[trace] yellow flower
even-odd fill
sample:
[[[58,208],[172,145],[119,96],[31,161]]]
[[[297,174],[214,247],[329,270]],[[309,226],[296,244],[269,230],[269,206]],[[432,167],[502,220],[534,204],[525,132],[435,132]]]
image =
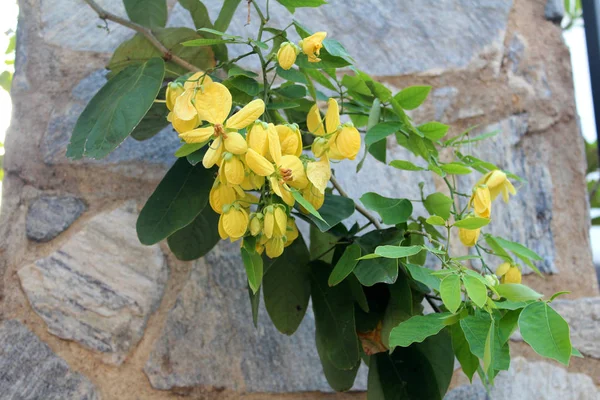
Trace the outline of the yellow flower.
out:
[[[470,204],[474,209],[477,216],[485,218],[490,218],[491,212],[491,198],[489,188],[485,185],[478,185],[474,190],[470,200]]]
[[[167,85],[166,94],[165,93],[166,99],[166,105],[169,111],[173,110],[177,97],[181,95],[184,91],[184,86],[176,82],[172,82]]]
[[[265,180],[265,176],[260,176],[256,174],[251,170],[247,167],[244,180],[241,185],[242,189],[250,191],[251,190],[256,190],[261,189],[264,184]]]
[[[265,106],[263,101],[259,99],[252,101],[231,117],[227,119],[232,107],[232,98],[228,89],[220,83],[212,82],[195,89],[196,93],[194,100],[194,105],[199,119],[208,122],[214,131],[208,138],[215,138],[203,160],[203,164],[207,169],[216,164],[224,151],[234,154],[244,154],[247,149],[246,140],[236,131],[247,127],[259,118],[264,112]],[[184,132],[179,135],[187,143],[196,143],[207,136],[206,130],[197,130],[193,132]]]
[[[223,214],[220,216],[223,232],[234,241],[244,236],[248,227],[249,218],[246,210],[236,204],[225,210]]]
[[[516,190],[503,171],[499,170],[494,170],[489,172],[482,177],[478,183],[487,185],[490,191],[491,199],[493,201],[501,194],[505,202],[508,202],[510,194],[514,195],[516,194]]]
[[[324,194],[319,191],[312,183],[308,183],[310,184],[301,192],[304,199],[308,201],[316,210],[320,209],[324,203]],[[301,206],[300,209],[303,213],[308,214],[308,212],[305,208]]]
[[[472,230],[469,229],[459,228],[459,238],[460,240],[465,246],[470,247],[475,246],[479,237],[480,233],[480,229],[476,229]]]
[[[267,238],[278,237],[284,236],[286,232],[287,222],[287,215],[283,206],[279,205],[274,205],[265,207],[264,212],[264,223],[263,232]]]
[[[292,155],[298,157],[302,154],[302,150],[303,146],[302,141],[302,137],[299,129],[297,125],[293,124],[294,125],[278,125],[275,127],[278,134],[281,147],[282,155]]]
[[[284,246],[285,247],[289,246],[290,245],[298,238],[299,234],[299,232],[295,222],[295,219],[293,217],[289,217],[287,220],[286,236],[286,240]]]
[[[277,60],[282,69],[289,70],[294,64],[296,60],[299,50],[293,43],[287,42],[283,42],[280,47],[277,54]]]
[[[333,136],[330,140],[330,149],[329,154],[332,159],[347,159],[354,160],[360,151],[361,143],[361,139],[359,131],[350,123],[348,123],[343,125],[340,131],[333,135]]]
[[[329,160],[325,154],[319,161],[313,162],[308,162],[306,172],[308,179],[321,194],[323,194],[331,177],[331,170]]]
[[[257,121],[249,127],[246,137],[246,140],[248,148],[252,149],[265,158],[267,156],[269,147],[268,144],[268,139],[267,135],[268,125],[261,121]]]
[[[187,79],[184,83],[184,89],[186,90],[191,89],[195,89],[199,88],[203,85],[205,85],[213,82],[211,78],[203,71],[199,71],[194,74]]]
[[[264,248],[265,246],[266,253],[269,258],[275,258],[280,257],[284,250],[284,241],[282,237],[273,237],[266,242]]]
[[[258,236],[263,230],[263,215],[260,213],[253,213],[250,217],[249,228],[250,226],[250,232],[252,236]]]
[[[500,279],[501,283],[505,284],[506,283],[521,283],[522,279],[522,274],[518,267],[507,262],[500,264],[496,270],[496,274]]]
[[[245,156],[245,160],[248,167],[256,174],[264,177],[269,176],[273,174],[275,170],[273,164],[264,157],[262,156],[253,149],[249,148]]]
[[[323,47],[322,42],[326,38],[327,34],[326,32],[318,32],[308,37],[301,40],[299,44],[302,50],[307,56],[309,62],[318,62],[322,60],[318,57],[320,54],[320,49]]]
[[[220,166],[219,173],[222,182],[225,182],[230,185],[238,185],[242,184],[245,178],[245,169],[244,165],[239,156],[236,156],[230,153],[225,153],[222,159]]]
[[[224,206],[231,204],[237,200],[236,191],[231,187],[225,184],[221,183],[219,179],[216,179],[210,192],[209,197],[209,202],[212,209],[218,214],[222,214]]]
[[[191,120],[183,120],[177,117],[174,112],[170,112],[168,116],[167,115],[167,120],[172,123],[174,129],[180,134],[192,130],[199,125],[199,121],[197,117]]]

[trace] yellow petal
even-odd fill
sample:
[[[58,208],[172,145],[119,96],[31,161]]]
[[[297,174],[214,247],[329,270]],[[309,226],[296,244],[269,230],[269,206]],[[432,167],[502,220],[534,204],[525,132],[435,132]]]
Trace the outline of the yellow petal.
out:
[[[227,233],[225,231],[223,225],[223,215],[221,215],[219,219],[218,226],[218,232],[221,239],[224,240],[228,238],[229,237]]]
[[[185,92],[176,98],[173,110],[174,113],[179,119],[187,121],[192,120],[197,117],[197,113],[196,109],[192,103],[192,99],[194,95],[194,90],[190,90],[185,90]]]
[[[264,157],[267,155],[269,146],[268,147],[268,143],[267,130],[263,124],[259,122],[251,126],[246,136],[246,139],[248,147],[254,150]]]
[[[511,284],[509,283],[516,284],[520,284],[522,281],[522,276],[521,272],[517,267],[513,266],[511,266],[504,276],[502,280],[502,283]]]
[[[199,71],[194,74],[190,77],[188,78],[184,84],[184,89],[196,88],[202,85],[206,85],[213,82],[211,78],[206,74],[202,71]]]
[[[499,170],[493,170],[489,175],[488,179],[485,183],[488,187],[491,190],[495,188],[503,185],[507,178],[505,173]]]
[[[216,183],[211,190],[209,196],[209,202],[211,207],[216,213],[221,214],[224,206],[231,204],[236,201],[237,198],[235,190],[231,187],[220,183],[217,180]]]
[[[325,116],[325,120],[326,132],[329,134],[333,133],[337,130],[340,125],[339,107],[337,101],[331,97],[328,101],[328,107],[327,112]]]
[[[344,126],[341,130],[336,136],[335,141],[335,147],[340,154],[345,158],[352,160],[355,159],[360,150],[361,144],[361,139],[360,134],[356,128],[352,126]]]
[[[230,112],[232,104],[232,98],[228,89],[224,85],[214,82],[204,86],[196,91],[195,102],[195,107],[201,120],[207,121],[213,124],[223,124]]]
[[[329,140],[321,137],[316,137],[311,146],[311,151],[313,152],[314,156],[318,158],[322,157],[325,153],[329,151]]]
[[[197,127],[199,123],[198,117],[191,120],[183,120],[179,118],[173,113],[171,116],[171,121],[174,129],[179,133],[183,133],[191,130]]]
[[[248,147],[245,139],[240,133],[236,132],[228,132],[224,140],[225,150],[229,152],[234,154],[239,155],[246,153]]]
[[[502,188],[502,192],[503,200],[507,203],[509,200],[509,194],[516,195],[516,190],[510,181],[507,179],[504,184]]]
[[[227,235],[233,239],[237,239],[243,236],[247,230],[248,224],[248,214],[243,208],[237,209],[235,207],[231,207],[228,212],[222,214],[223,222],[223,229]]]
[[[275,237],[271,239],[265,244],[265,247],[266,253],[269,258],[275,258],[281,256],[284,250],[284,246],[283,239],[280,237]]]
[[[179,137],[187,143],[203,143],[207,141],[211,138],[214,133],[214,127],[205,127],[203,128],[199,128],[195,129],[179,134]]]
[[[295,201],[291,192],[291,189],[286,184],[282,184],[274,177],[270,177],[269,180],[272,189],[274,193],[282,199],[285,203],[291,207],[294,205]]]
[[[337,137],[339,133],[340,132],[336,132],[329,140],[328,145],[328,149],[327,154],[330,160],[343,160],[345,157],[339,150],[337,146]]]
[[[250,220],[249,227],[250,225],[250,232],[252,236],[256,236],[260,234],[263,230],[263,227],[261,219],[259,219],[255,214]]]
[[[166,99],[166,105],[169,110],[172,111],[174,107],[176,99],[184,92],[184,87],[178,83],[172,82],[167,85],[166,94],[165,93]]]
[[[491,197],[489,189],[487,186],[481,186],[476,189],[473,200],[473,205],[475,212],[477,216],[485,218],[489,218],[491,214]]]
[[[479,237],[480,233],[480,229],[471,230],[467,229],[459,228],[459,236],[460,240],[465,246],[470,247],[475,246]]]
[[[283,208],[284,207],[276,207],[273,214],[274,215],[276,231],[277,235],[281,236],[285,235],[287,224],[287,216]]]
[[[262,99],[257,99],[252,101],[245,106],[235,114],[227,120],[226,125],[227,128],[236,129],[242,129],[248,126],[256,121],[263,114],[265,110],[265,105]]]
[[[316,104],[312,106],[307,115],[307,124],[308,130],[312,133],[316,135],[321,136],[325,135],[325,131],[322,119],[321,120],[320,112]]]
[[[306,172],[308,179],[321,194],[323,194],[331,177],[331,171],[330,164],[328,158],[325,156],[318,161],[314,162],[308,162]]]
[[[274,125],[271,123],[268,125],[267,134],[269,146],[269,153],[272,159],[276,165],[280,165],[281,161],[281,146],[279,141],[279,137],[276,130]]]
[[[317,211],[321,208],[324,203],[324,194],[322,193],[311,183],[302,191],[302,195]],[[302,206],[300,208],[303,213],[308,214],[310,213]]]
[[[501,277],[505,275],[511,267],[511,264],[507,262],[505,262],[498,266],[496,270],[496,275],[499,277]]]
[[[294,45],[290,42],[286,42],[281,44],[280,48],[277,53],[277,61],[281,68],[285,70],[289,70],[294,64],[296,60],[297,56],[297,51]]]
[[[239,158],[234,156],[228,160],[224,160],[224,173],[226,177],[228,183],[232,185],[240,185],[243,181],[245,176],[245,172],[244,165]]]
[[[277,125],[276,128],[281,146],[282,155],[293,155],[299,157],[302,152],[302,139],[301,134],[298,128],[285,125]]]
[[[294,241],[298,238],[299,234],[299,232],[294,219],[293,217],[289,217],[287,220],[286,236],[285,247],[289,246]]]
[[[267,207],[264,217],[263,231],[265,235],[269,239],[273,237],[273,234],[275,230],[275,220],[274,213],[272,207],[268,208]]]
[[[297,157],[292,155],[286,155],[281,157],[280,169],[290,169],[292,172],[292,179],[285,182],[292,187],[298,189],[304,189],[308,184],[308,180],[305,173],[303,164],[301,160]]]
[[[211,168],[220,161],[221,156],[223,152],[223,145],[221,137],[219,137],[211,143],[208,149],[203,158],[203,166],[208,169]]]
[[[259,154],[250,147],[245,155],[245,160],[248,167],[256,174],[260,176],[269,176],[273,174],[275,170],[272,163],[270,162],[264,157]]]

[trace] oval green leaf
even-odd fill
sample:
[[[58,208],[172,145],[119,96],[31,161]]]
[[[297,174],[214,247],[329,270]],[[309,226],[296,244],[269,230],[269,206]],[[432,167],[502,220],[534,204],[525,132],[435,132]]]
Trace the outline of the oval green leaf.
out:
[[[351,274],[358,262],[361,252],[360,246],[356,244],[353,244],[346,248],[342,256],[337,263],[332,271],[328,281],[329,286],[334,286],[338,284],[344,280],[349,274]]]
[[[423,250],[423,246],[397,246],[386,245],[382,246],[378,246],[375,250],[375,254],[385,258],[395,259],[400,258],[412,256],[417,254]]]
[[[543,295],[535,291],[527,286],[520,284],[501,284],[496,286],[496,290],[499,295],[511,301],[518,302],[540,299]]]
[[[440,294],[443,302],[447,309],[453,313],[456,313],[461,304],[461,283],[459,275],[452,274],[447,276],[441,281],[440,288]]]
[[[463,278],[463,283],[469,297],[478,307],[482,308],[486,304],[487,298],[487,289],[484,283],[483,283],[478,279],[474,277],[466,274]]]
[[[219,215],[214,212],[211,207],[205,206],[201,213],[196,217],[192,223],[175,232],[166,239],[170,249],[177,258],[184,261],[190,261],[202,257],[212,249],[220,240],[217,227],[219,218]]]

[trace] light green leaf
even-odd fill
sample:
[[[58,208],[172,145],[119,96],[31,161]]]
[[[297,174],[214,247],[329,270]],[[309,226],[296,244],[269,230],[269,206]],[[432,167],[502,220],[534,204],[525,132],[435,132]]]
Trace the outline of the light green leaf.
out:
[[[460,163],[456,163],[441,164],[440,167],[442,170],[448,174],[455,175],[464,175],[469,174],[473,171],[468,167]]]
[[[441,217],[436,215],[434,215],[427,218],[426,221],[428,224],[438,226],[444,226],[446,225],[446,221]]]
[[[498,324],[498,333],[501,345],[503,345],[508,341],[510,337],[516,329],[518,325],[518,320],[521,312],[520,308],[516,310],[510,310],[505,313],[500,320]]]
[[[241,1],[242,0],[224,0],[223,5],[217,18],[214,24],[214,28],[219,31],[224,32],[228,29],[230,23],[237,8]]]
[[[204,47],[211,46],[219,44],[231,44],[236,43],[236,40],[224,39],[198,38],[200,39],[195,39],[183,42],[182,45],[188,47]]]
[[[141,211],[137,221],[136,228],[139,240],[142,244],[151,245],[159,242],[184,227],[190,224],[205,207],[208,201],[209,192],[214,181],[214,170],[205,168],[201,165],[195,166],[190,165],[186,159],[182,158],[177,160],[165,176],[148,200]]]
[[[492,235],[486,234],[485,233],[484,238],[486,242],[490,247],[493,250],[494,254],[505,260],[505,261],[512,262],[512,257],[500,246]]]
[[[330,90],[336,91],[338,90],[325,75],[318,70],[314,69],[308,69],[302,69],[302,73],[303,72],[309,76],[318,83],[324,87]]]
[[[376,142],[377,142],[396,132],[402,128],[402,124],[398,122],[383,122],[377,124],[367,131],[365,138],[365,145],[369,146]]]
[[[446,220],[448,220],[450,216],[450,211],[452,204],[452,199],[441,193],[438,192],[428,195],[424,202],[424,206],[430,214],[438,215]]]
[[[389,225],[393,225],[406,222],[412,213],[413,209],[412,204],[408,199],[397,199],[387,198],[373,192],[363,194],[360,199],[363,204],[369,209],[377,212],[381,217],[384,223]]]
[[[463,283],[469,297],[478,307],[482,308],[486,304],[487,298],[487,289],[485,285],[478,279],[472,276],[468,275],[463,275]]]
[[[241,255],[246,271],[249,285],[252,291],[256,294],[260,288],[262,282],[263,274],[263,261],[260,255],[253,249],[248,249],[242,246],[241,251]]]
[[[168,10],[167,9],[167,4],[166,0],[123,0],[126,12],[131,21],[149,28],[162,27],[166,26]]]
[[[489,224],[491,220],[487,218],[475,217],[469,217],[462,220],[456,221],[453,226],[459,228],[469,229],[472,230],[480,228]]]
[[[189,261],[197,259],[205,255],[220,241],[220,237],[216,228],[218,225],[219,215],[214,212],[210,206],[205,206],[203,209],[190,224],[175,232],[167,238],[167,242],[170,249],[177,258],[184,261]]]
[[[334,286],[338,284],[344,280],[349,274],[351,274],[355,267],[358,262],[357,259],[361,256],[361,251],[360,246],[356,244],[352,244],[346,248],[342,256],[338,261],[335,266],[329,278],[328,282],[329,286]]]
[[[323,0],[277,0],[277,2],[284,6],[293,14],[296,8],[309,7],[318,7],[324,4],[328,4]]]
[[[535,300],[540,299],[543,295],[535,291],[527,286],[520,284],[501,284],[496,286],[496,290],[500,296],[504,297],[508,300],[517,302],[524,301]]]
[[[435,313],[424,315],[418,315],[412,317],[406,321],[401,323],[390,332],[389,343],[392,349],[397,346],[403,347],[407,347],[414,343],[420,343],[429,337],[437,334],[446,326],[444,320],[452,314],[448,312],[442,313]]]
[[[416,165],[408,161],[402,160],[394,160],[389,164],[393,167],[401,170],[416,171],[423,171],[427,168],[423,168]]]
[[[302,214],[302,217],[308,218],[313,223],[323,232],[326,232],[353,214],[355,209],[354,200],[342,196],[327,194],[326,193],[324,203],[318,211],[320,218],[311,214],[307,215]],[[306,206],[300,202],[301,205],[306,208]]]
[[[135,128],[149,110],[160,89],[165,71],[165,65],[162,59],[154,58],[139,66],[126,69],[105,84],[89,103],[79,117],[74,128],[66,153],[67,157],[75,160],[80,159],[84,156],[97,159],[103,158],[119,146]]]
[[[518,323],[521,334],[524,340],[533,348],[535,352],[545,357],[551,358],[558,361],[564,365],[568,365],[572,351],[568,324],[560,315],[544,302],[537,302],[529,305],[521,312]]]
[[[394,100],[405,110],[411,110],[415,109],[421,105],[426,99],[431,89],[431,86],[412,86],[404,89],[400,92],[394,96]]]
[[[385,258],[389,258],[394,259],[412,256],[417,254],[423,250],[423,246],[396,246],[385,245],[379,246],[375,249],[375,254]]]
[[[461,297],[461,283],[459,275],[452,274],[447,276],[441,281],[440,288],[440,294],[443,302],[446,307],[450,312],[455,313],[459,308],[462,302]]]
[[[483,363],[483,369],[487,375],[493,377],[494,373],[493,368],[493,358],[495,350],[495,324],[492,318],[486,339],[484,348]]]
[[[438,122],[428,122],[417,127],[418,130],[423,134],[425,138],[435,141],[439,140],[446,135],[449,129],[449,126]]]
[[[295,200],[303,207],[313,216],[320,220],[321,222],[326,223],[327,223],[322,217],[319,212],[315,209],[313,205],[305,199],[299,191],[295,189],[292,189],[292,193]]]
[[[288,70],[284,70],[279,66],[278,65],[276,71],[277,75],[278,75],[284,79],[289,81],[303,84],[307,84],[307,81],[305,76],[303,73],[296,69],[292,68]]]
[[[207,140],[207,142],[199,143],[184,143],[174,154],[177,158],[186,157],[195,152],[205,146],[208,142]]]
[[[580,358],[584,358],[584,357],[579,350],[574,347],[572,347],[571,357],[572,356]]]

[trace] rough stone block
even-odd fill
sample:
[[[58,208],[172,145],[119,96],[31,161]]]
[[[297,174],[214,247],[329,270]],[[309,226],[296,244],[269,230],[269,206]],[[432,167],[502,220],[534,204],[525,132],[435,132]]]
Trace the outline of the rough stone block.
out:
[[[35,199],[29,207],[26,219],[26,234],[29,239],[40,242],[46,242],[53,239],[68,228],[87,208],[86,204],[81,200],[75,197],[69,196],[44,196]]]

